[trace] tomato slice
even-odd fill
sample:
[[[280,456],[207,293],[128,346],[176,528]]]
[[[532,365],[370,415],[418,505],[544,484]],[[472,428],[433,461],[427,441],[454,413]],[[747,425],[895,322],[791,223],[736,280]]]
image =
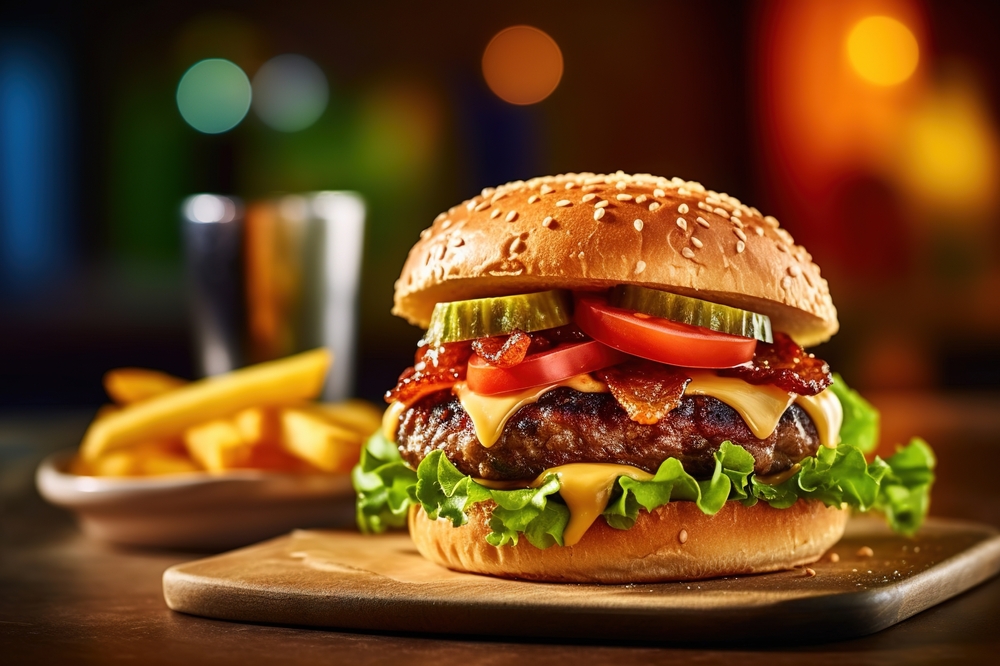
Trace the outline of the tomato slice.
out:
[[[595,340],[561,345],[552,349],[529,355],[519,364],[506,368],[493,367],[475,353],[469,359],[466,379],[468,387],[473,391],[482,395],[492,395],[517,391],[532,387],[550,384],[581,374],[591,372],[623,362],[628,359],[626,355]]]
[[[729,368],[748,362],[753,358],[757,341],[752,338],[727,334],[611,306],[602,297],[577,295],[575,309],[575,320],[578,326],[592,338],[626,353],[662,363],[693,368]]]

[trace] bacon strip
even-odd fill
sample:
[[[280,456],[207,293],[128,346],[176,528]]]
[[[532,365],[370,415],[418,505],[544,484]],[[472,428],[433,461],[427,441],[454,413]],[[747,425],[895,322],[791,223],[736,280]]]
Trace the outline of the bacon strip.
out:
[[[721,376],[736,377],[755,385],[772,384],[786,391],[800,395],[811,396],[818,394],[832,383],[832,375],[828,364],[811,353],[807,353],[785,333],[774,333],[774,344],[758,342],[754,357],[749,363],[733,368],[718,371]]]
[[[510,335],[505,338],[503,336],[479,338],[472,343],[472,348],[474,352],[491,366],[502,368],[509,368],[517,365],[523,361],[528,352],[533,340],[531,335],[516,328]]]
[[[649,425],[654,424],[680,405],[686,386],[691,380],[680,368],[637,360],[596,372],[597,377],[607,383],[611,393],[633,422]]]
[[[433,349],[425,346],[418,348],[415,365],[405,370],[400,377],[396,386],[385,394],[385,400],[390,403],[396,401],[410,404],[424,396],[440,390],[450,390],[455,383],[465,379],[468,359],[472,352],[471,344],[467,342],[445,344]]]

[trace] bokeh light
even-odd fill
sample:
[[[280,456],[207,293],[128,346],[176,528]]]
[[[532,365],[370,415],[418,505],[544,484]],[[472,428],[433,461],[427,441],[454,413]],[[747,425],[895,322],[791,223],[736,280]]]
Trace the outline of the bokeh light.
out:
[[[315,123],[326,109],[329,97],[329,86],[324,73],[316,63],[302,55],[284,54],[267,61],[256,73],[253,80],[253,108],[262,121],[274,129],[285,132],[296,132],[307,128]]]
[[[495,35],[486,47],[482,61],[483,74],[489,87],[499,97],[510,104],[525,105],[537,103],[548,97],[558,87],[563,71],[563,57],[558,45],[548,34],[534,27],[521,25],[508,28]]]
[[[858,22],[851,30],[847,39],[847,54],[852,66],[859,76],[871,83],[881,86],[897,85],[909,79],[917,67],[919,59],[919,46],[913,33],[906,25],[895,19],[885,16],[870,16]]]
[[[203,133],[214,134],[225,132],[239,124],[249,110],[252,95],[250,81],[242,69],[232,62],[222,59],[206,59],[197,63],[187,70],[179,82],[176,96],[178,108],[185,121],[195,129]]]
[[[948,218],[955,218],[957,213],[972,213],[989,210],[997,198],[997,184],[999,175],[997,138],[981,95],[969,81],[960,78],[937,88],[915,109],[904,130],[905,146],[899,157],[899,167],[911,195],[926,206],[951,213]]]

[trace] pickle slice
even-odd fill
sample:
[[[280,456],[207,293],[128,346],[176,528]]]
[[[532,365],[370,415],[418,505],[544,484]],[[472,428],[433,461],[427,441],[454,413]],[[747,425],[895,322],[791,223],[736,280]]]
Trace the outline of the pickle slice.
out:
[[[752,338],[768,343],[773,342],[770,319],[765,315],[668,292],[632,285],[621,285],[613,289],[608,303],[616,307],[638,311],[646,314],[729,334]]]
[[[424,341],[431,345],[509,334],[515,329],[530,332],[559,327],[572,322],[569,293],[561,290],[552,290],[544,292],[440,303],[435,306]]]

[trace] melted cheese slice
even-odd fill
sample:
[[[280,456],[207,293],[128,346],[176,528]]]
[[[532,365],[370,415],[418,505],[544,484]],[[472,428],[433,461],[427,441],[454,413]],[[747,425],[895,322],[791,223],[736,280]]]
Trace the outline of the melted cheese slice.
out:
[[[530,388],[520,392],[491,396],[480,395],[469,389],[465,382],[456,383],[453,388],[453,392],[457,397],[474,424],[477,436],[482,445],[488,448],[498,440],[506,422],[522,406],[535,402],[545,393],[563,385],[585,393],[607,392],[608,388],[606,384],[595,379],[588,374],[581,374],[554,384]]]
[[[826,389],[815,396],[799,396],[771,385],[751,385],[738,378],[721,377],[711,372],[691,371],[692,380],[685,390],[685,394],[712,396],[734,408],[740,415],[757,439],[765,439],[772,434],[786,409],[793,403],[800,405],[810,417],[817,429],[821,445],[834,449],[839,442],[839,433],[843,420],[843,408],[834,393]]]
[[[396,435],[400,424],[399,419],[408,407],[406,403],[394,400],[384,412],[382,420],[382,433],[387,441],[392,442],[396,442]]]
[[[692,379],[685,390],[685,395],[704,395],[713,397],[727,404],[737,411],[757,439],[765,439],[772,434],[785,410],[794,402],[795,396],[779,388],[769,385],[753,386],[738,378],[721,377],[711,372],[688,371]]]
[[[839,444],[840,438],[839,434],[843,421],[843,407],[834,393],[827,389],[814,396],[798,396],[795,401],[805,410],[815,424],[822,445],[829,448],[834,448]]]

